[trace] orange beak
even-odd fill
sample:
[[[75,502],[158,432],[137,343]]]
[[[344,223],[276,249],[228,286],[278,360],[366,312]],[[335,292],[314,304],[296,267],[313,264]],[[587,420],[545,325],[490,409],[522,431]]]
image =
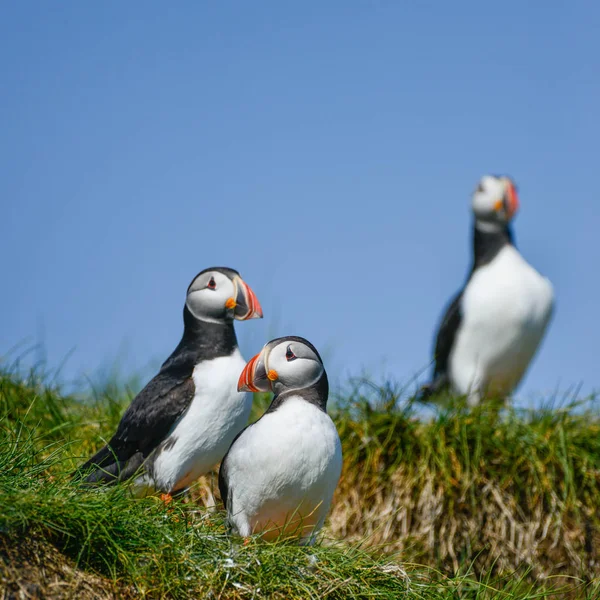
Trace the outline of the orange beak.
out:
[[[271,392],[273,382],[277,380],[278,376],[277,372],[273,370],[266,371],[266,366],[265,347],[263,350],[249,361],[243,370],[238,381],[238,391],[257,392]]]
[[[246,320],[256,318],[262,318],[263,316],[262,308],[253,290],[240,278],[237,280],[238,288],[237,297],[235,303],[235,308],[234,315],[237,320]]]
[[[238,392],[246,391],[253,392],[258,392],[260,391],[254,384],[256,366],[259,360],[261,353],[259,353],[252,358],[243,369],[238,381]]]
[[[520,204],[518,196],[516,189],[514,185],[511,181],[508,181],[507,186],[507,192],[508,214],[508,218],[511,219],[515,215],[519,208]]]

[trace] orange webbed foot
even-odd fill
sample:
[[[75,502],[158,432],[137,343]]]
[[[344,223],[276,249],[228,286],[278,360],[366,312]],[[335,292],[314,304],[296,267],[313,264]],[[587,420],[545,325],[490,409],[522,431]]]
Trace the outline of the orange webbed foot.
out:
[[[164,502],[165,506],[167,506],[171,503],[173,499],[170,493],[164,493],[160,495],[160,499]]]

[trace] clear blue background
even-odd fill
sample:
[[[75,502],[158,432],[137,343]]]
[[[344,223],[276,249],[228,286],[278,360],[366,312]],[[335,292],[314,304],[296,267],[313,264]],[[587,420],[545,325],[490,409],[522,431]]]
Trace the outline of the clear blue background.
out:
[[[600,3],[572,0],[543,2],[178,2],[4,2],[0,7],[0,172],[2,287],[0,298],[0,354],[24,340],[41,340],[54,367],[73,350],[62,373],[68,380],[116,360],[122,373],[153,369],[178,343],[186,286],[198,270],[215,264],[236,267],[261,299],[266,319],[236,325],[247,359],[269,338],[283,333],[305,335],[327,354],[329,369],[339,381],[363,371],[407,382],[429,364],[433,331],[445,303],[463,282],[470,259],[470,195],[482,173],[508,173],[518,182],[522,205],[515,225],[519,248],[530,262],[554,282],[558,309],[548,337],[520,391],[521,402],[581,383],[586,393],[599,384],[599,269]]]

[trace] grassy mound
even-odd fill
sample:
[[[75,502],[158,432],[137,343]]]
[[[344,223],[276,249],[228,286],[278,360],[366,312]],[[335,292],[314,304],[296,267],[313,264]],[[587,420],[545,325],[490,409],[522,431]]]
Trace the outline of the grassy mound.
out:
[[[132,499],[123,485],[105,490],[81,490],[67,475],[111,434],[132,395],[115,389],[83,402],[36,383],[8,375],[0,377],[0,579],[4,598],[397,598],[600,598],[599,568],[600,422],[592,412],[563,410],[530,413],[483,411],[468,414],[452,409],[428,421],[418,420],[410,409],[398,409],[395,394],[383,389],[378,400],[358,390],[334,410],[344,449],[344,470],[323,543],[312,548],[231,539],[226,532],[221,511],[211,507],[218,499],[214,477],[206,477],[186,500],[165,505],[156,498]],[[267,399],[259,398],[258,411]]]
[[[449,573],[459,571],[462,565],[471,564],[477,573],[502,573],[527,567],[530,577],[541,579],[558,576],[593,577],[600,575],[600,511],[600,417],[588,403],[588,410],[574,410],[500,411],[489,408],[468,412],[455,408],[425,422],[415,418],[410,409],[403,412],[396,409],[396,396],[387,390],[379,390],[380,398],[375,407],[359,394],[337,414],[337,422],[344,448],[345,468],[331,519],[333,536],[348,539],[368,539],[371,543]]]

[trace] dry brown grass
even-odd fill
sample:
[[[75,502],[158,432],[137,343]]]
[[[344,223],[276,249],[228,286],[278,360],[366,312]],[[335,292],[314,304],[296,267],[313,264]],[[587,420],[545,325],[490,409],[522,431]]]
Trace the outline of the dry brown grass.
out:
[[[399,551],[408,562],[432,565],[448,573],[459,573],[465,564],[472,565],[478,573],[507,572],[527,568],[536,580],[558,575],[595,578],[600,576],[599,548],[600,544],[597,516],[581,520],[581,513],[565,512],[563,503],[555,497],[552,505],[544,507],[542,501],[534,506],[519,506],[510,491],[501,489],[495,482],[483,481],[476,487],[477,503],[475,507],[459,498],[457,502],[448,500],[444,489],[430,475],[415,494],[414,478],[398,470],[385,487],[373,491],[371,484],[356,481],[354,476],[346,474],[337,492],[329,524],[330,535],[350,541],[361,542],[385,552]]]
[[[416,419],[410,407],[399,411],[394,396],[378,403],[359,401],[337,413],[337,421],[344,447],[345,463],[329,522],[331,536],[362,543],[386,553],[399,551],[407,562],[431,565],[445,573],[457,573],[471,568],[478,574],[526,572],[531,580],[576,577],[591,580],[600,577],[600,421],[594,408],[583,409],[541,410],[529,413],[483,408],[475,412],[464,412],[460,404],[427,420]]]

